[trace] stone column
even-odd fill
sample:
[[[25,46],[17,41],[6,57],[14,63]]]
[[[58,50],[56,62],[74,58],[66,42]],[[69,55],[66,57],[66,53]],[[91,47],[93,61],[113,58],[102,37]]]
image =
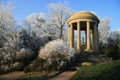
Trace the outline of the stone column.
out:
[[[99,49],[99,37],[98,28],[98,24],[96,24],[96,30],[97,34],[96,32],[97,36],[97,46],[96,44],[97,48],[98,49],[96,49],[98,53]]]
[[[92,31],[91,37],[92,41],[92,49],[94,49],[94,39],[93,28]]]
[[[80,40],[80,34],[81,36],[80,29],[80,22],[77,22],[77,49],[80,50],[80,43],[81,45]]]
[[[70,47],[70,24],[68,27],[68,44]]]
[[[87,49],[87,30],[86,32],[87,28],[86,26],[85,35],[85,45]]]
[[[97,52],[98,50],[98,31],[97,24],[95,24],[94,27],[93,31],[94,37],[94,48]]]
[[[87,21],[87,50],[91,49],[90,48],[90,22]]]
[[[73,26],[74,25],[70,24],[70,47],[73,48],[74,46],[74,35]]]
[[[74,28],[72,26],[72,37],[73,35],[72,39],[72,43],[73,43],[72,47],[74,48]]]

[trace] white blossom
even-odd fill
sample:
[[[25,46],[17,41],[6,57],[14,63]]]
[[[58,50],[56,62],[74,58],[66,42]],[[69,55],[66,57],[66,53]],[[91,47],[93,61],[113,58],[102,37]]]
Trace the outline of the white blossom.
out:
[[[37,13],[32,13],[34,14],[31,14],[28,16],[27,17],[24,21],[24,25],[29,27],[29,35],[31,31],[39,32],[37,33],[40,34],[45,32],[46,34],[45,26],[45,22],[46,22],[44,13],[40,13],[38,16]]]
[[[40,49],[39,58],[47,59],[48,58],[52,58],[53,56],[57,56],[61,54],[66,55],[73,56],[74,54],[74,50],[73,49],[68,47],[62,40],[54,40],[56,41],[52,41],[47,44],[46,44],[44,48]]]
[[[109,32],[111,19],[110,19],[106,17],[107,18],[105,18],[101,20],[99,25],[100,27],[100,41],[105,42],[107,39],[109,35]]]
[[[11,12],[14,6],[13,5],[10,1],[7,5],[6,7],[3,2],[2,4],[1,2],[0,7],[0,31],[1,29],[3,33],[7,32],[5,31],[11,28],[12,27],[14,27],[15,23],[15,21],[12,15],[12,12]]]
[[[28,58],[32,58],[30,57],[34,56],[33,50],[32,52],[30,49],[28,49],[22,48],[21,50],[16,53],[16,58],[19,59],[24,59],[28,57]]]
[[[53,40],[55,41],[51,41],[44,46],[46,47],[41,48],[39,54],[38,53],[38,58],[39,58],[43,59],[47,62],[43,65],[46,66],[54,65],[54,63],[57,63],[58,65],[54,67],[57,67],[58,71],[61,67],[62,68],[66,67],[66,64],[69,63],[74,62],[75,61],[74,54],[74,49],[70,48],[68,47],[70,46],[66,46],[68,45],[64,43],[63,40]]]

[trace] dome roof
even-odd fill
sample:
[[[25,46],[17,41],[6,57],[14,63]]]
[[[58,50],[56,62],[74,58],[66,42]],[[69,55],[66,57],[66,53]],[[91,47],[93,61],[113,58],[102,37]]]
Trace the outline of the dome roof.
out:
[[[97,16],[92,13],[84,11],[83,11],[76,13],[71,16],[68,21],[69,22],[73,20],[80,19],[91,19],[96,20],[99,24],[99,20]]]

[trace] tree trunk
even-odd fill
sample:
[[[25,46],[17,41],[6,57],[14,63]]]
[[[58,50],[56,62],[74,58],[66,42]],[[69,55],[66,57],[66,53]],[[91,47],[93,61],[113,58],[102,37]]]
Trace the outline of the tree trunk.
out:
[[[63,31],[62,30],[62,26],[60,29],[60,34],[59,39],[62,39]]]
[[[31,26],[29,26],[29,37],[31,34]]]

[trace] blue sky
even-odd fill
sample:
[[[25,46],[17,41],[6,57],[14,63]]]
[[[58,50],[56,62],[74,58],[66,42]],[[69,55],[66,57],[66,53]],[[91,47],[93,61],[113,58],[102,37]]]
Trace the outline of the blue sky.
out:
[[[58,0],[62,2],[67,1],[69,2],[69,6],[74,10],[76,11],[74,12],[85,11],[91,11],[96,12],[97,16],[101,17],[99,18],[101,19],[105,17],[111,18],[112,19],[111,26],[111,30],[113,30],[120,29],[120,0]],[[59,1],[57,0],[16,0],[15,3],[15,8],[13,12],[13,17],[14,15],[15,20],[17,20],[17,24],[20,24],[18,25],[22,24],[22,22],[29,14],[36,13],[45,13],[46,17],[48,14],[47,14],[48,12],[47,5],[51,3],[56,3]],[[6,2],[10,0],[4,0]]]

